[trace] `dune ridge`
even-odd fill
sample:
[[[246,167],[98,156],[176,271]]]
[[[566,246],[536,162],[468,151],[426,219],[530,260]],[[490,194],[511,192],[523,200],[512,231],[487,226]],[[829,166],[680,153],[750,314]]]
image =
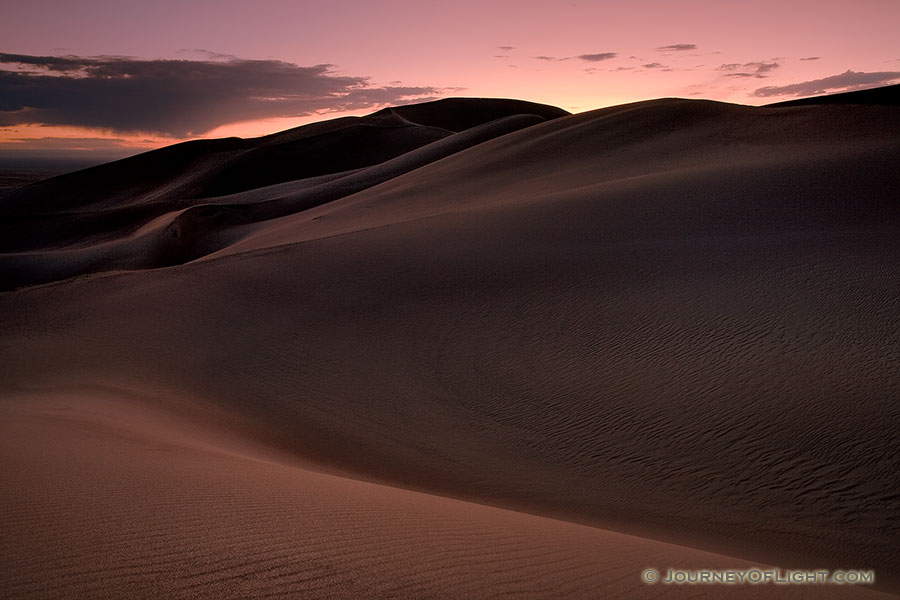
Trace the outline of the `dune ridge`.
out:
[[[10,591],[40,596],[39,579],[51,573],[58,591],[102,595],[128,588],[137,594],[262,595],[290,590],[325,596],[470,596],[602,597],[758,597],[757,589],[644,586],[638,577],[645,566],[774,564],[787,568],[874,568],[880,592],[898,593],[900,457],[894,441],[900,433],[900,318],[897,314],[900,116],[892,105],[840,103],[758,108],[666,98],[561,117],[496,116],[494,104],[475,125],[458,103],[381,112],[377,118],[455,132],[382,162],[201,200],[172,197],[161,213],[133,213],[123,229],[103,219],[118,203],[116,195],[96,197],[106,209],[80,217],[88,238],[55,237],[46,216],[67,220],[51,195],[29,216],[20,195],[2,209],[46,232],[45,239],[20,238],[0,259],[8,291],[0,293],[0,404],[5,410],[2,460],[20,484],[6,488]],[[874,597],[869,587],[766,588],[775,597]],[[148,540],[153,549],[98,566],[98,548],[120,548],[129,540]],[[88,540],[62,552],[56,527],[77,511],[67,530]],[[222,515],[210,508],[206,493],[233,499]],[[409,568],[414,556],[434,558],[421,573]],[[173,237],[188,240],[175,255],[165,255]],[[178,526],[140,524],[170,515]],[[78,490],[73,508],[56,490]],[[409,522],[389,521],[391,512],[415,515]]]

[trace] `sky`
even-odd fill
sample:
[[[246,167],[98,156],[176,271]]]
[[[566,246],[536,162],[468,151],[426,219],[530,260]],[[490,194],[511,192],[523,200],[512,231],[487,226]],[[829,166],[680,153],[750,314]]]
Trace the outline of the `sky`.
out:
[[[702,98],[753,105],[900,82],[900,0],[605,0],[562,2],[531,0],[302,1],[162,0],[132,2],[127,0],[23,1],[3,0],[0,6],[0,166],[11,157],[47,156],[113,158],[188,139],[231,136],[252,137],[338,116],[367,114],[385,106],[453,96],[508,97],[550,104],[575,112],[660,97]]]

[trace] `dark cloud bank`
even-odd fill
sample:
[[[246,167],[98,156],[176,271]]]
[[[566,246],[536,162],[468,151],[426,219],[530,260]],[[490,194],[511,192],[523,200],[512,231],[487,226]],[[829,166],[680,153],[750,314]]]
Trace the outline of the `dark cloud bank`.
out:
[[[275,60],[145,60],[128,57],[35,56],[0,53],[0,127],[31,123],[99,128],[123,132],[151,132],[180,137],[207,132],[225,123],[262,118],[300,116],[322,111],[356,110],[413,100],[433,99],[443,91],[433,87],[372,86],[365,77],[337,76],[331,70],[331,65],[302,66]]]

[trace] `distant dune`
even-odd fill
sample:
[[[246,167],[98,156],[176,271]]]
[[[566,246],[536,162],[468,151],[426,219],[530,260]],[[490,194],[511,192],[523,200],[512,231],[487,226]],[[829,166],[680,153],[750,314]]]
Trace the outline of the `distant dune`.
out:
[[[0,168],[0,194],[9,193],[16,189],[21,188],[38,181],[52,177],[60,173],[36,168]]]
[[[781,102],[768,105],[775,107],[797,106],[831,104],[861,104],[891,106],[900,106],[900,84],[884,87],[813,97]]]
[[[900,593],[900,309],[900,115],[890,89],[823,101],[760,108],[681,99],[654,100],[572,115],[545,105],[506,100],[452,99],[319,123],[256,139],[190,142],[32,184],[0,198],[0,464],[0,597],[258,597],[875,598]],[[667,586],[642,583],[643,569],[751,567],[874,569],[877,586]]]

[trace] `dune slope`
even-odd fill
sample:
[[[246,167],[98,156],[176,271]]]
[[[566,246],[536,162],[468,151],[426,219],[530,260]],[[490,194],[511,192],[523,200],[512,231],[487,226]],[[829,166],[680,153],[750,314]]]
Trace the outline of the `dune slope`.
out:
[[[543,121],[445,154],[400,156],[379,182],[306,207],[265,191],[227,205],[236,212],[259,211],[256,218],[197,219],[192,236],[216,240],[182,265],[128,263],[121,272],[88,267],[43,249],[3,257],[22,288],[0,294],[0,393],[5,399],[3,464],[22,484],[7,488],[5,528],[34,548],[15,559],[15,590],[36,592],[41,575],[52,573],[62,591],[128,586],[145,595],[171,584],[213,595],[227,587],[217,573],[257,595],[283,585],[326,585],[335,597],[469,594],[586,597],[593,588],[624,595],[755,596],[745,587],[663,589],[639,583],[645,566],[746,564],[737,558],[789,567],[875,569],[880,590],[896,593],[900,579],[900,453],[900,314],[896,309],[900,222],[900,116],[893,106],[824,105],[755,108],[700,101],[660,100]],[[98,557],[90,541],[63,551],[51,538],[62,521],[70,532],[114,544],[150,536],[153,552],[93,568],[101,584],[77,575]],[[176,435],[156,417],[106,416],[88,388],[126,390],[110,404],[163,410],[147,398],[177,398],[166,410],[198,430]],[[846,597],[856,589],[766,589],[786,597]],[[191,490],[236,499],[222,511],[187,501]],[[164,460],[144,447],[147,435],[180,447]],[[46,405],[67,402],[83,427],[72,428]],[[207,406],[227,427],[192,415],[193,406]],[[146,526],[163,513],[192,527]],[[414,571],[410,556],[434,556],[430,569]],[[293,558],[302,551],[319,557],[302,570]],[[182,556],[165,554],[186,539],[194,540]],[[390,522],[386,514],[414,515],[410,521]],[[132,234],[103,243],[133,245]],[[78,490],[76,503],[58,490]],[[210,554],[206,567],[189,562]]]
[[[636,575],[635,565],[680,568],[752,569],[758,565],[688,548],[509,511],[318,473],[235,434],[175,416],[144,397],[138,402],[117,390],[92,388],[59,394],[49,389],[4,402],[0,456],[10,469],[2,497],[6,510],[0,515],[3,593],[15,598],[112,597],[255,598],[259,597],[374,598],[502,597],[541,598],[611,598],[696,597],[694,586],[647,585]],[[864,588],[802,586],[790,591],[768,585],[767,595],[776,598],[887,598]],[[756,585],[732,591],[735,598],[754,598]]]

